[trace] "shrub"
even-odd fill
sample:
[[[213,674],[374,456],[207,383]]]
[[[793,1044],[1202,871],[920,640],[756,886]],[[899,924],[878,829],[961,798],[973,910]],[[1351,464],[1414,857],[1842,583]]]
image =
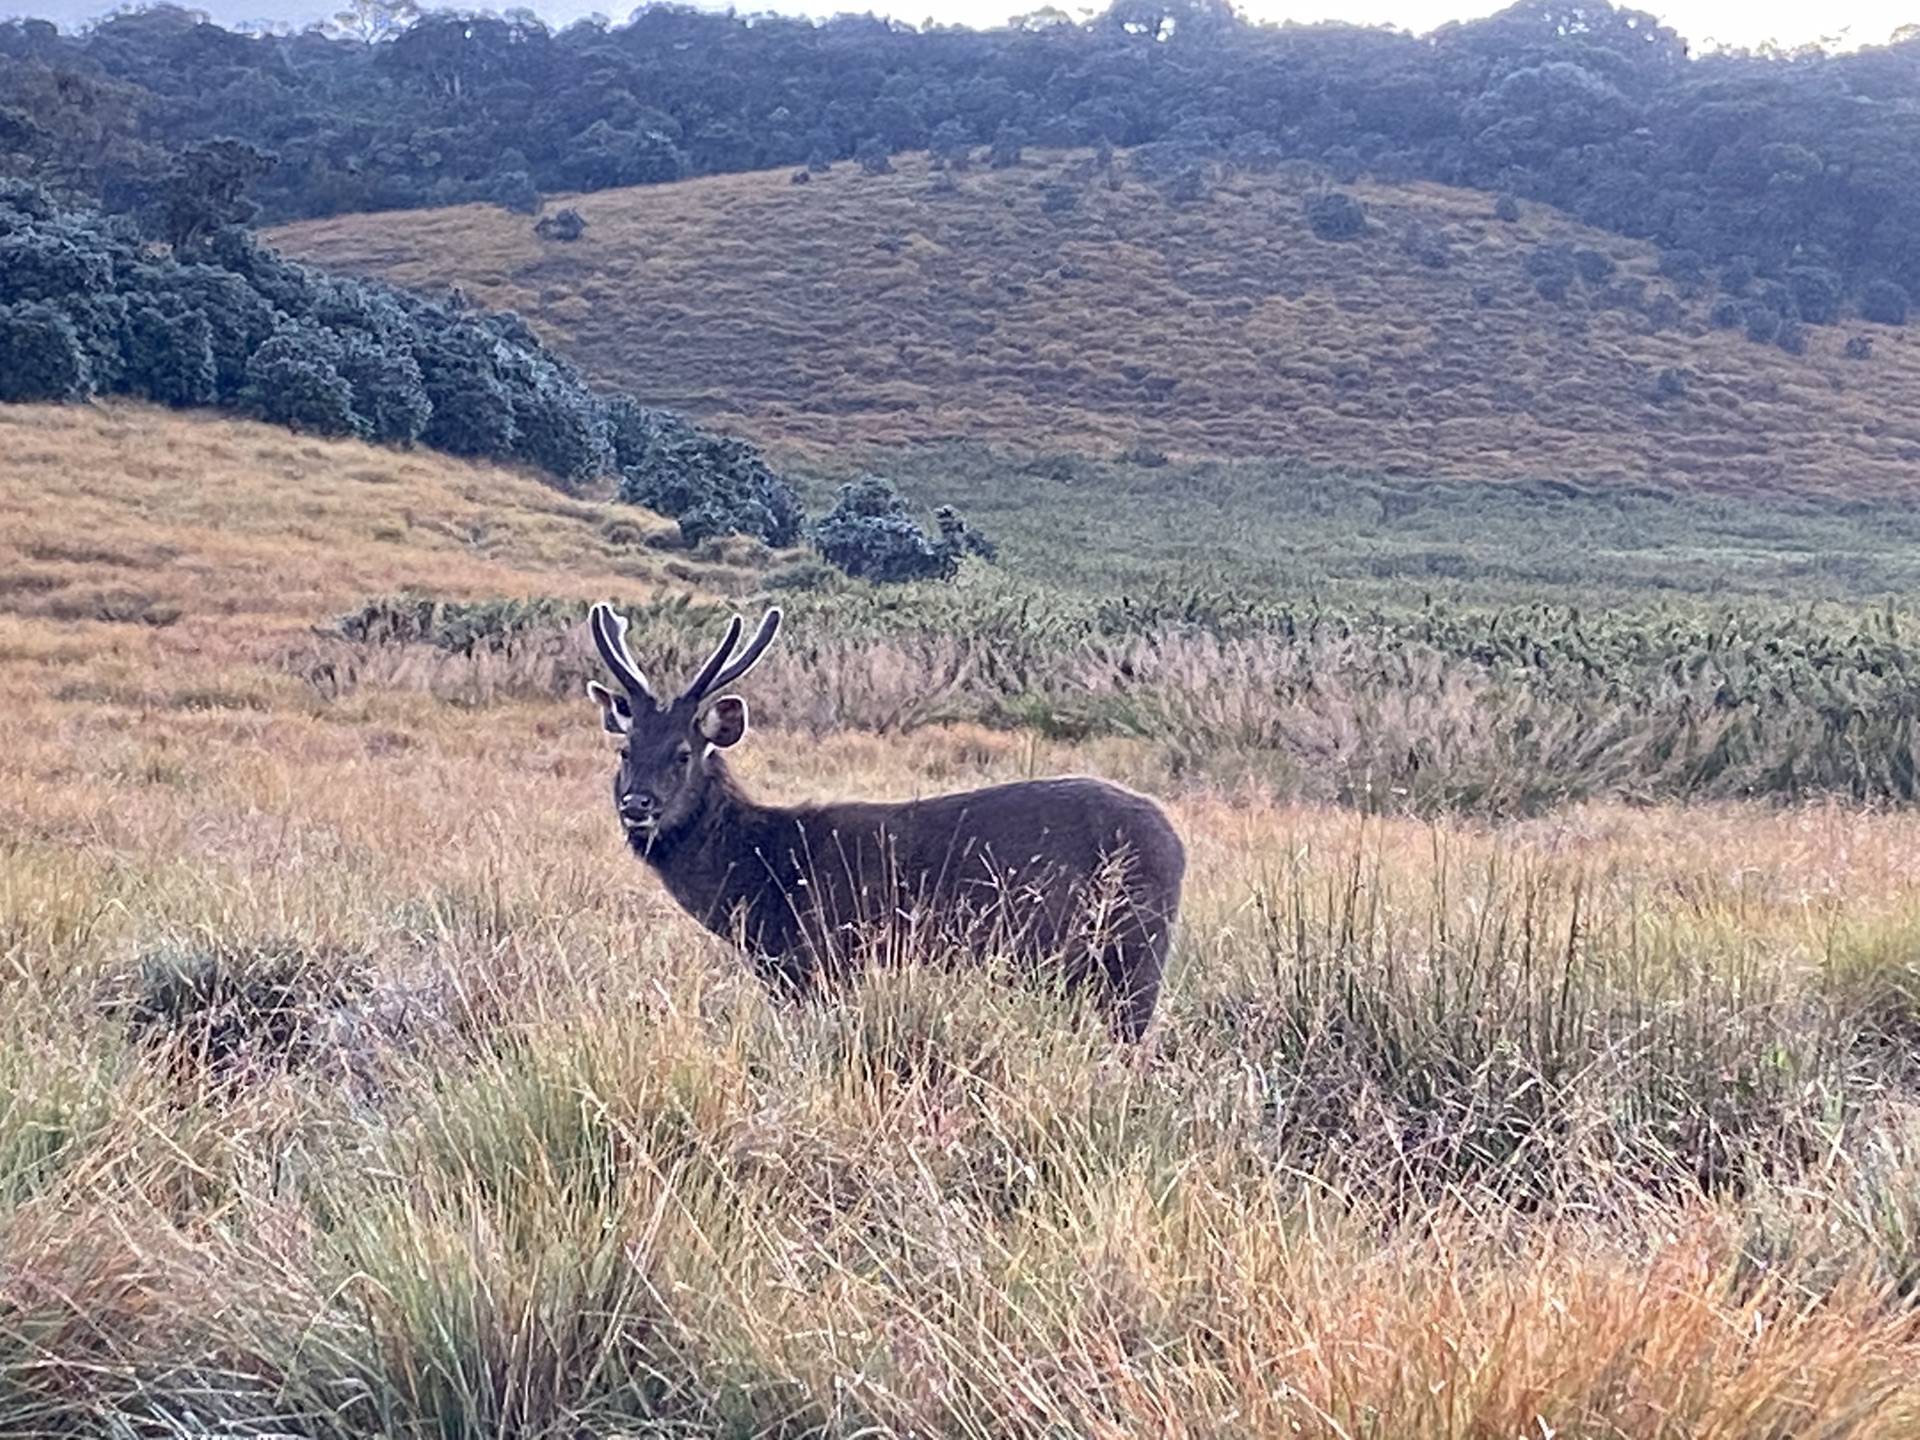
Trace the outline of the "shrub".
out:
[[[538,238],[565,242],[578,241],[588,224],[577,211],[571,208],[564,208],[552,216],[544,217],[537,221],[534,229]]]
[[[958,119],[946,119],[934,128],[929,139],[928,152],[937,165],[963,172],[969,167],[971,155],[971,140],[967,127]]]
[[[1833,324],[1839,319],[1842,290],[1841,279],[1834,271],[1821,266],[1803,265],[1790,268],[1786,273],[1785,280],[1800,319],[1813,324]]]
[[[1882,278],[1871,281],[1861,291],[1860,309],[1861,317],[1871,322],[1894,326],[1903,326],[1906,322],[1910,305],[1910,297],[1905,287],[1894,281]]]
[[[62,311],[37,301],[0,306],[0,401],[18,402],[81,399],[91,391],[90,366],[72,322]]]
[[[1703,286],[1706,279],[1705,264],[1699,254],[1689,249],[1681,248],[1663,251],[1660,255],[1658,265],[1659,273],[1684,288]]]
[[[1008,123],[1003,122],[998,128],[989,149],[988,162],[992,169],[1003,169],[1015,167],[1022,163],[1025,138],[1020,130]]]
[[[143,954],[125,1000],[117,1006],[133,1039],[167,1054],[177,1077],[193,1075],[233,1082],[300,1066],[317,1056],[331,1019],[370,987],[364,966],[350,956],[315,950],[294,941],[271,940],[249,946],[228,942],[165,946]]]
[[[333,365],[351,387],[358,429],[366,438],[380,443],[409,445],[421,436],[433,412],[420,367],[409,350],[395,344],[382,344],[365,334],[348,334]]]
[[[1429,269],[1448,269],[1452,262],[1452,253],[1446,234],[1441,230],[1416,221],[1411,223],[1403,233],[1400,246],[1402,252]]]
[[[1494,217],[1502,222],[1513,223],[1520,219],[1521,211],[1518,199],[1509,192],[1497,197],[1494,208]]]
[[[879,176],[890,174],[893,170],[888,149],[884,141],[875,135],[862,141],[856,149],[854,158],[866,175]]]
[[[515,170],[498,174],[492,181],[489,190],[489,200],[514,214],[536,215],[541,205],[541,195],[526,170]]]
[[[1601,251],[1590,248],[1581,248],[1573,251],[1571,259],[1577,272],[1587,284],[1597,286],[1603,284],[1611,278],[1617,267],[1612,257]]]
[[[147,302],[129,306],[125,344],[124,382],[128,390],[162,404],[181,407],[211,404],[217,397],[217,372],[212,343],[212,326],[203,310],[160,309],[161,303]]]
[[[420,317],[422,322],[413,349],[431,409],[421,437],[430,447],[465,456],[504,456],[511,453],[517,432],[509,387],[496,367],[497,344],[481,327],[459,317],[430,311]]]
[[[1326,191],[1309,197],[1305,203],[1306,219],[1314,234],[1324,241],[1343,241],[1363,237],[1368,229],[1365,208],[1350,195],[1340,191]]]
[[[1673,295],[1661,291],[1648,300],[1643,310],[1643,314],[1655,329],[1668,329],[1679,325],[1683,317],[1683,312],[1679,302]]]
[[[361,433],[363,422],[353,409],[353,388],[332,362],[341,355],[338,341],[311,326],[288,325],[258,349],[249,360],[246,400],[253,412],[265,420],[325,436],[342,436]]]
[[[84,243],[87,237],[70,234],[62,227],[49,226],[0,237],[0,304],[27,301],[61,302],[70,297],[111,292],[113,285],[113,260],[103,245]]]
[[[789,546],[799,539],[805,516],[791,483],[768,467],[757,448],[745,441],[705,433],[675,414],[647,409],[622,396],[608,406],[609,440],[621,478],[616,497],[627,503],[643,505],[677,521],[684,541],[690,545],[715,535],[745,533],[774,546]]]
[[[516,433],[514,454],[571,484],[581,484],[612,468],[613,454],[609,440],[604,402],[593,396],[572,372],[542,359],[528,364],[529,376],[513,395],[512,406]]]
[[[882,584],[953,577],[962,554],[973,553],[992,559],[992,543],[969,532],[959,514],[948,506],[935,512],[939,538],[933,540],[913,518],[909,505],[889,480],[866,476],[842,486],[835,506],[812,527],[812,539],[826,560],[853,576]]]
[[[1717,328],[1726,329],[1738,329],[1746,322],[1746,308],[1740,300],[1730,295],[1723,295],[1715,301],[1709,312],[1710,323]]]

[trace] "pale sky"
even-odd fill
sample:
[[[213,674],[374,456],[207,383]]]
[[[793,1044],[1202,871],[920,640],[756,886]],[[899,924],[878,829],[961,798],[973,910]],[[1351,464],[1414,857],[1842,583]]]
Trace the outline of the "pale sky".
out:
[[[1920,0],[1839,0],[1816,6],[1789,0],[1671,0],[1631,6],[1654,14],[1685,37],[1697,52],[1711,45],[1752,46],[1772,42],[1789,48],[1821,40],[1848,47],[1884,43],[1898,27],[1920,21]],[[1254,21],[1335,21],[1391,25],[1422,34],[1452,20],[1481,17],[1503,8],[1507,0],[1233,0],[1241,14]],[[811,14],[871,11],[917,25],[929,21],[992,27],[1017,14],[1041,8],[1047,0],[791,0],[742,0],[734,7],[745,13],[766,10]],[[332,0],[184,0],[226,26],[255,21],[302,27],[340,7]],[[72,29],[115,8],[111,0],[0,0],[0,16],[33,15]],[[527,6],[556,27],[598,11],[624,21],[631,0],[534,0]],[[459,8],[503,10],[516,7],[516,0],[471,0]],[[1060,8],[1076,16],[1093,12],[1075,0],[1054,0]],[[729,8],[708,0],[696,0],[704,8]],[[442,0],[429,0],[424,9],[442,8]]]

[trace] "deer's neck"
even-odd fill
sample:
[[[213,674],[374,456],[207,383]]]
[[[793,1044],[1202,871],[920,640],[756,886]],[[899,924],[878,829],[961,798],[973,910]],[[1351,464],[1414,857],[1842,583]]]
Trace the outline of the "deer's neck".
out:
[[[768,866],[792,848],[776,841],[782,826],[790,820],[789,812],[753,801],[733,778],[722,757],[716,754],[708,758],[708,776],[700,804],[685,823],[641,853],[680,905],[714,932],[731,938],[745,911],[758,911],[758,899],[772,887],[779,890],[782,877],[770,874]]]

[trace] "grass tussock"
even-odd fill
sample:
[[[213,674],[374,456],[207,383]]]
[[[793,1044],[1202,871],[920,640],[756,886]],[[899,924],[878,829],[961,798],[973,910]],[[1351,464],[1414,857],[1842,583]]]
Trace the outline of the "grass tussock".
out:
[[[1903,419],[1920,375],[1920,346],[1907,330],[1854,323],[1809,327],[1802,356],[1711,325],[1712,294],[1677,294],[1651,246],[1584,228],[1540,205],[1502,223],[1488,195],[1423,183],[1353,185],[1371,223],[1364,238],[1329,242],[1312,234],[1304,203],[1327,182],[1310,167],[1212,175],[1203,196],[1176,200],[1120,159],[1113,189],[1086,153],[1032,151],[1022,166],[937,177],[922,156],[899,157],[886,177],[843,166],[797,187],[782,170],[564,197],[589,223],[577,242],[542,242],[527,218],[480,205],[303,222],[271,232],[295,256],[436,292],[452,282],[489,305],[519,312],[593,377],[762,442],[821,453],[964,437],[1029,451],[1186,458],[1287,456],[1311,465],[1427,476],[1555,477],[1756,494],[1908,494],[1916,430]],[[1526,259],[1551,245],[1601,251],[1618,266],[1613,284],[1576,284],[1561,302],[1538,295]],[[1873,332],[1871,360],[1847,359],[1846,341]]]

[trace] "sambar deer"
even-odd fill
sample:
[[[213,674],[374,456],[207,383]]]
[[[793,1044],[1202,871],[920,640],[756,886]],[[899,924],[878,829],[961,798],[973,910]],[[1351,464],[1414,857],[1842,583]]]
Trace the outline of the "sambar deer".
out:
[[[609,605],[596,604],[588,622],[597,648],[624,694],[589,681],[606,729],[624,739],[613,797],[629,843],[681,906],[711,931],[739,943],[765,979],[798,992],[857,964],[879,936],[906,942],[904,949],[1005,959],[1072,989],[1092,988],[1122,1040],[1139,1040],[1151,1019],[1177,914],[1185,865],[1184,846],[1163,811],[1147,797],[1095,777],[1040,779],[897,803],[846,801],[787,807],[755,802],[731,776],[723,752],[738,744],[749,728],[745,701],[720,692],[758,663],[780,627],[781,611],[770,607],[746,647],[735,655],[743,626],[739,616],[687,688],[668,703],[659,701],[625,643],[626,619]]]

